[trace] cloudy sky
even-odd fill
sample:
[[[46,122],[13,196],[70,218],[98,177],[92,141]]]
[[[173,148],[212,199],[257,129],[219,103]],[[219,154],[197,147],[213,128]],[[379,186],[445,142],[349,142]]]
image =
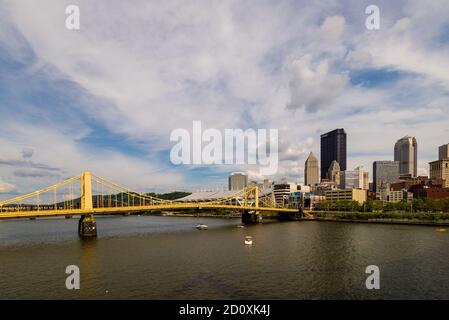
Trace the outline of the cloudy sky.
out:
[[[429,161],[436,159],[438,146],[449,142],[449,0],[415,1],[263,1],[203,1],[150,1],[0,0],[0,198],[33,190],[88,170],[143,191],[194,190],[201,188],[217,188],[226,185],[226,176],[231,170],[242,169],[257,173],[256,168],[239,168],[227,166],[174,166],[170,161],[170,132],[177,128],[191,129],[193,120],[201,120],[204,127],[213,128],[279,128],[280,166],[276,179],[285,176],[302,182],[304,161],[310,150],[319,155],[319,134],[342,126],[348,132],[348,168],[364,165],[370,172],[373,160],[392,160],[394,141],[408,134],[416,136],[419,146],[419,174],[427,174]],[[65,7],[70,4],[78,5],[81,12],[81,29],[73,32],[65,28]],[[381,16],[380,30],[367,30],[365,8],[371,4],[379,5]]]

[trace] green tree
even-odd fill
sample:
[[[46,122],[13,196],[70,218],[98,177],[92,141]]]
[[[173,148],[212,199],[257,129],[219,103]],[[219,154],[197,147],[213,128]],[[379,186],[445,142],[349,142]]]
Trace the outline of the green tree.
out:
[[[415,212],[421,212],[425,210],[425,205],[423,199],[419,198],[412,200],[412,211]]]
[[[442,207],[444,212],[449,212],[449,196],[448,198],[444,198],[442,201]]]

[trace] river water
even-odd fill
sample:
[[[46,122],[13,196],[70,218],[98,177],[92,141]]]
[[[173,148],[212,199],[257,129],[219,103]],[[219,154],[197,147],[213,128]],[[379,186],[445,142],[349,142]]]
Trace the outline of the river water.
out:
[[[140,216],[97,217],[98,236],[97,240],[81,241],[77,235],[77,219],[51,219],[0,221],[0,299],[362,299],[449,299],[449,232],[437,232],[436,227],[322,222],[273,222],[238,228],[240,221],[236,219]],[[65,286],[67,265],[78,265],[81,275],[81,290],[68,290]],[[377,265],[380,269],[380,290],[367,290],[365,284],[367,276],[365,269],[368,265]],[[200,231],[193,228],[200,222],[208,224],[210,230]],[[243,244],[246,235],[252,236],[255,243],[250,247]]]

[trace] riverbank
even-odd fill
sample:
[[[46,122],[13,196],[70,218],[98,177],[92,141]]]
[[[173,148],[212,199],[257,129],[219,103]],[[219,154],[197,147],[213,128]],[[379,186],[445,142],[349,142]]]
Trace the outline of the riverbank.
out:
[[[209,218],[230,219],[241,219],[242,215],[241,212],[208,212],[202,211],[194,212],[187,212],[165,211],[160,212],[150,212],[144,215],[156,216],[173,217],[184,217],[205,218]],[[274,219],[279,219],[279,215],[263,215],[263,219],[271,220]]]
[[[298,220],[303,221],[343,222],[360,223],[394,224],[416,225],[431,226],[449,226],[449,213],[404,213],[394,212],[380,213],[342,212],[312,212],[305,217]],[[163,211],[165,212],[149,213],[145,215],[172,217],[187,217],[206,218],[229,219],[241,219],[241,213],[237,212],[228,213],[218,212],[213,213],[201,212],[191,213],[193,212],[173,212]],[[279,219],[279,215],[274,215],[272,216],[262,216],[265,220]]]
[[[169,217],[198,217],[205,218],[203,217],[210,218],[233,219],[240,218],[242,216],[238,213],[193,213],[173,212],[162,212],[158,214],[149,214],[152,215],[162,216]]]
[[[300,219],[304,221],[345,222],[360,223],[394,224],[416,225],[433,226],[449,226],[449,213],[401,213],[397,212],[377,213],[346,212],[345,212],[312,212],[310,216]]]

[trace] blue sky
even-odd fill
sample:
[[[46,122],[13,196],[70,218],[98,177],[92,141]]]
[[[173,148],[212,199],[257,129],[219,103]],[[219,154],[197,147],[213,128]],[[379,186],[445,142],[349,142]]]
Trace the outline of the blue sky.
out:
[[[302,182],[304,161],[311,150],[319,156],[319,134],[341,126],[348,132],[349,169],[362,164],[370,172],[373,160],[392,160],[394,142],[406,134],[416,135],[419,147],[419,172],[426,175],[429,161],[436,159],[438,145],[449,142],[448,116],[449,102],[449,38],[447,1],[377,1],[381,11],[381,30],[371,31],[365,28],[365,7],[372,3],[361,1],[224,1],[144,1],[132,0],[132,4],[115,1],[6,1],[0,3],[0,198],[33,190],[88,170],[143,191],[193,190],[226,187],[228,172],[245,169],[253,179],[262,179],[255,166],[174,166],[169,160],[171,130],[179,128],[191,129],[193,120],[200,120],[208,128],[275,128],[280,130],[280,165],[277,175],[268,177],[275,180],[285,176],[294,181]],[[66,4],[78,3],[81,11],[81,31],[68,31],[64,25]]]

